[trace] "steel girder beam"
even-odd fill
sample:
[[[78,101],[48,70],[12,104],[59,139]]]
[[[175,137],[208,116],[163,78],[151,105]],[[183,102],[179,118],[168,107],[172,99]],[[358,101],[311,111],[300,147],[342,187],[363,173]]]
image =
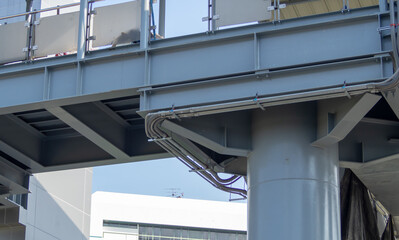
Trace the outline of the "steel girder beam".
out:
[[[340,151],[340,160],[345,162],[364,163],[370,162],[394,155],[399,154],[399,146],[398,142],[399,136],[399,125],[397,122],[389,121],[383,121],[379,120],[373,121],[373,119],[364,119],[354,128],[348,136],[339,143]]]
[[[0,184],[6,188],[6,192],[2,191],[1,190],[0,195],[19,194],[24,194],[29,193],[29,183],[30,173],[23,169],[13,164],[3,157],[0,157]]]
[[[49,112],[77,131],[81,135],[77,136],[49,139],[45,141],[43,156],[43,161],[46,167],[46,170],[61,169],[66,167],[70,168],[101,165],[107,164],[138,161],[156,158],[162,158],[171,156],[153,143],[148,143],[143,129],[136,129],[129,124],[118,115],[101,102],[94,102],[92,103],[85,103],[61,107],[46,108]]]
[[[7,115],[2,115],[4,116],[0,116],[0,151],[16,161],[18,161],[20,165],[24,166],[23,169],[41,169],[42,165],[38,163],[40,157],[40,153],[42,145],[42,137],[33,131],[28,130],[29,128],[22,124],[18,121],[13,121],[14,118]]]
[[[355,10],[348,14],[334,13],[287,21],[279,25],[263,24],[219,31],[214,34],[199,34],[170,39],[153,41],[147,48],[143,49],[136,45],[110,50],[96,51],[86,55],[84,62],[77,62],[75,55],[35,61],[31,64],[17,64],[0,67],[0,112],[5,113],[23,109],[36,109],[46,107],[58,107],[72,102],[76,103],[126,95],[130,88],[130,94],[140,89],[142,96],[141,110],[147,111],[181,106],[228,101],[241,98],[250,98],[256,95],[269,95],[312,89],[376,81],[387,78],[392,72],[390,59],[386,52],[390,51],[389,38],[384,38],[384,31],[375,31],[387,24],[388,16],[376,7]],[[22,94],[13,94],[22,90],[29,89]]]
[[[179,125],[168,120],[163,121],[163,122],[161,126],[166,129],[170,131],[178,134],[190,140],[206,147],[220,154],[236,156],[245,157],[247,157],[250,151],[245,149],[240,149],[227,147],[222,145],[207,138],[195,132],[180,126]]]
[[[319,102],[318,123],[318,134],[319,139],[312,143],[312,146],[319,147],[327,147],[337,143],[346,137],[350,132],[372,108],[381,98],[381,96],[367,93],[362,96],[358,96],[350,101],[345,99],[342,101],[337,100],[337,99],[321,101]]]
[[[46,109],[55,116],[60,119],[99,147],[104,150],[113,157],[122,159],[130,157],[120,148],[124,145],[124,135],[125,131],[124,126],[117,124],[113,121],[108,121],[104,120],[104,115],[100,118],[95,117],[96,114],[98,117],[98,111],[90,111],[94,109],[90,106],[82,108],[82,111],[89,111],[86,116],[90,116],[90,119],[86,118],[86,124],[76,117],[61,107],[50,108]],[[108,138],[103,136],[99,131],[105,130],[109,133],[111,132],[119,134],[114,141],[113,141]],[[97,130],[94,130],[92,125],[96,123],[101,123],[101,126],[95,126]],[[87,121],[91,122],[90,126],[89,123]],[[99,118],[102,121],[98,121]],[[105,128],[103,124],[106,124]],[[116,142],[119,140],[119,144]]]

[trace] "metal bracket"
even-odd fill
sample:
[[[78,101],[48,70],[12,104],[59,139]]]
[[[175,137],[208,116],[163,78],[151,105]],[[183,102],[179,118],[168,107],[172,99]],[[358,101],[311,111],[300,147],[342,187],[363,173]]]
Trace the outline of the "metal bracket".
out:
[[[346,85],[346,81],[344,81],[343,87],[341,88],[343,88],[348,99],[351,99],[352,97],[347,90]]]
[[[270,71],[268,70],[264,70],[260,71],[256,71],[255,74],[257,78],[259,78],[263,77],[268,78],[270,73]]]
[[[35,22],[34,20],[34,25],[39,25],[40,24],[40,20],[36,20]]]
[[[87,40],[96,40],[96,36],[92,35],[94,36],[89,36]]]
[[[212,15],[214,16],[207,18],[209,17],[204,17],[202,18],[202,22],[205,22],[211,20],[216,20],[220,19],[220,16],[218,15]]]
[[[36,46],[35,44],[33,47],[32,45],[32,50],[37,50],[38,48],[37,44]]]
[[[267,7],[267,11],[272,11],[280,9],[282,9],[286,8],[286,4],[278,4],[280,5],[273,6],[269,6]]]
[[[256,93],[256,95],[254,99],[253,100],[255,103],[256,101],[257,106],[260,108],[264,111],[265,111],[265,109],[260,103],[258,97],[258,93]]]
[[[179,120],[180,122],[181,120],[174,111],[175,110],[175,106],[173,103],[171,110],[168,112],[171,112],[173,117]]]

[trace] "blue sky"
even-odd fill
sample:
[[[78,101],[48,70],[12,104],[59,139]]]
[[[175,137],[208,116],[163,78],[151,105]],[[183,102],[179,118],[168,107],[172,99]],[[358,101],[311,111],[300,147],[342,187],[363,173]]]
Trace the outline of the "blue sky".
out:
[[[234,195],[230,196],[230,194],[217,189],[212,186],[195,173],[190,173],[188,167],[175,158],[164,159],[125,164],[114,165],[97,167],[93,169],[93,184],[92,191],[103,191],[128,193],[163,196],[171,196],[173,191],[179,194],[183,193],[185,198],[204,199],[208,200],[227,201],[231,198],[238,198]],[[167,0],[166,15],[166,37],[171,37],[201,32],[207,31],[207,22],[202,22],[202,17],[207,16],[207,0]],[[126,0],[106,0],[98,3],[94,6],[100,6],[117,3],[126,2]],[[240,181],[235,184],[236,187],[243,187],[244,181]],[[154,4],[155,16],[157,16],[158,4]]]

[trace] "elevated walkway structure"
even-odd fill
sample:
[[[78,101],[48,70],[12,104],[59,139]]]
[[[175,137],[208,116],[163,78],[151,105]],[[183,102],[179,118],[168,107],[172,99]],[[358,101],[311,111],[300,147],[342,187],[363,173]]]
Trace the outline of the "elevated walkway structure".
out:
[[[210,32],[156,40],[150,35],[150,0],[142,0],[134,9],[141,7],[140,22],[130,29],[120,30],[112,41],[104,41],[109,47],[93,47],[96,41],[100,41],[100,32],[95,36],[96,23],[105,9],[90,10],[88,1],[81,1],[80,20],[73,23],[77,17],[71,17],[76,37],[70,48],[64,50],[54,46],[53,50],[46,52],[49,48],[40,46],[39,28],[61,19],[72,15],[55,16],[51,22],[44,19],[30,21],[26,54],[0,67],[0,152],[2,161],[13,166],[22,178],[14,179],[1,169],[2,183],[9,188],[10,193],[18,193],[10,182],[26,187],[22,179],[28,173],[155,159],[174,155],[217,188],[249,198],[249,239],[265,239],[265,235],[277,239],[340,239],[339,202],[339,167],[351,168],[395,217],[399,215],[397,183],[399,144],[399,104],[396,90],[399,76],[396,10],[392,1],[389,12],[387,1],[368,1],[369,6],[359,5],[357,9],[351,9],[346,4],[334,12],[319,9],[333,9],[338,1],[286,2],[286,13],[282,3],[271,5],[270,19],[260,19],[264,23],[220,30],[215,30],[217,5],[212,5],[208,18]],[[248,190],[230,187],[241,175],[248,181]],[[225,179],[220,176],[221,172],[233,174]],[[302,12],[307,7],[313,6],[314,12]],[[48,57],[66,51],[66,56]],[[121,46],[125,39],[134,43]],[[36,42],[31,42],[34,29]]]

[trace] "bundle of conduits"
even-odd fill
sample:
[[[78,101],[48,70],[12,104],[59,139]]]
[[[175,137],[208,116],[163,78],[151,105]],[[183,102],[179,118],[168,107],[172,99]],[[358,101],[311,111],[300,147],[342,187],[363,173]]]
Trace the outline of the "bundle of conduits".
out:
[[[207,155],[198,149],[204,157],[199,160],[194,153],[187,150],[176,139],[177,136],[171,136],[160,126],[165,119],[177,119],[187,117],[206,115],[237,110],[245,110],[259,108],[259,106],[264,107],[299,102],[318,100],[322,95],[324,99],[326,98],[332,98],[357,95],[367,93],[380,93],[385,94],[394,89],[399,85],[399,31],[397,32],[395,23],[399,22],[399,11],[397,11],[397,16],[395,16],[394,5],[394,0],[389,4],[390,16],[390,25],[392,45],[392,55],[394,63],[394,74],[390,77],[380,82],[361,84],[344,85],[310,91],[293,92],[276,96],[270,96],[256,97],[256,101],[250,99],[226,103],[196,107],[177,109],[152,113],[147,114],[145,119],[146,135],[167,151],[176,157],[193,171],[194,171],[207,181],[217,188],[227,192],[237,194],[245,198],[247,197],[247,191],[243,189],[234,188],[230,186],[243,176],[235,175],[226,179],[221,178],[209,163],[212,163]],[[253,76],[256,77],[256,72],[252,72]],[[203,160],[208,158],[208,162]]]
[[[234,175],[229,178],[225,179],[221,178],[212,168],[205,163],[199,159],[193,154],[185,149],[175,140],[176,136],[170,136],[160,127],[165,118],[160,115],[154,114],[148,114],[146,117],[146,130],[147,136],[154,140],[157,144],[176,157],[192,170],[194,171],[211,184],[215,187],[224,191],[239,195],[245,198],[247,197],[247,191],[243,189],[234,188],[230,186],[242,177],[238,175]],[[205,159],[208,158],[208,163],[211,163],[208,156],[202,152]]]

